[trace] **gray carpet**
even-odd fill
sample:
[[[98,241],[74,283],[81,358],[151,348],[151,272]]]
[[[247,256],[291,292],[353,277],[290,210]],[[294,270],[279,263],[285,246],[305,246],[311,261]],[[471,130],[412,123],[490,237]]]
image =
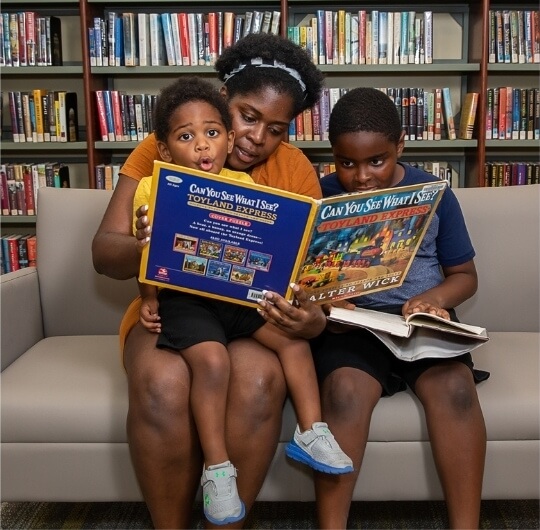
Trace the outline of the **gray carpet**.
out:
[[[32,529],[148,529],[152,527],[149,515],[144,503],[56,503],[26,502],[22,503],[2,502],[0,510],[0,529]],[[350,512],[349,527],[353,529],[446,529],[448,524],[444,502],[401,502],[354,502]],[[261,502],[256,504],[246,523],[246,528],[267,529],[306,529],[317,528],[314,503]],[[539,500],[513,500],[509,501],[483,501],[480,528],[487,529],[539,529]],[[193,511],[193,528],[203,528],[202,507],[198,502]]]

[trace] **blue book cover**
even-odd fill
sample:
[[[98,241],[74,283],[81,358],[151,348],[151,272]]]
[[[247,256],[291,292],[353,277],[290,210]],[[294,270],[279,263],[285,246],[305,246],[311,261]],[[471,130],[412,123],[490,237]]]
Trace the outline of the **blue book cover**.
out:
[[[161,162],[155,162],[148,216],[153,231],[150,242],[143,251],[139,281],[255,307],[263,295],[263,290],[276,291],[288,300],[292,299],[291,282],[300,284],[316,304],[356,296],[401,285],[446,186],[446,182],[435,182],[363,193],[346,194],[319,200],[255,184],[237,181],[216,175]]]

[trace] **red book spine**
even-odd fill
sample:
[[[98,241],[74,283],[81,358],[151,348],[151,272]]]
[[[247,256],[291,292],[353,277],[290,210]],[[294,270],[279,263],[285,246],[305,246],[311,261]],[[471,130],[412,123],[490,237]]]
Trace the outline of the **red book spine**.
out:
[[[28,237],[27,242],[28,264],[29,267],[33,267],[37,266],[37,240],[35,235]]]
[[[24,189],[27,212],[27,215],[35,215],[35,204],[33,182],[31,166],[29,165],[22,165]]]
[[[190,50],[189,33],[189,29],[187,13],[183,12],[178,14],[181,45],[182,55],[182,62],[184,66],[190,66]]]
[[[104,95],[102,90],[95,91],[96,97],[98,122],[102,141],[108,141],[108,135],[107,120],[105,106]]]

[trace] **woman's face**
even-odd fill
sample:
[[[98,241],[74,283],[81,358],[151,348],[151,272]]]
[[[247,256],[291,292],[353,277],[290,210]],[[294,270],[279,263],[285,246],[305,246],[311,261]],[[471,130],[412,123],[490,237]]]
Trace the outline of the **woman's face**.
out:
[[[293,117],[293,100],[290,95],[277,93],[273,88],[267,87],[256,93],[250,94],[238,94],[229,99],[229,104],[235,136],[234,147],[227,160],[230,167],[236,170],[245,171],[267,159],[277,148],[287,132],[289,124]]]

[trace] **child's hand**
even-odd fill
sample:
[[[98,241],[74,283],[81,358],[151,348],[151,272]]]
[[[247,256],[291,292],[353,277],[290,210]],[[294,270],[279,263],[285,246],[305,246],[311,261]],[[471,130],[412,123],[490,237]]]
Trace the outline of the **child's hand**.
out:
[[[419,296],[409,299],[403,306],[402,313],[405,318],[411,314],[420,312],[432,314],[448,320],[450,320],[450,316],[447,310],[441,307],[433,301],[430,300]]]
[[[160,317],[158,313],[159,304],[156,297],[144,297],[141,302],[140,315],[139,319],[142,325],[149,331],[155,333],[161,333],[161,328]]]

